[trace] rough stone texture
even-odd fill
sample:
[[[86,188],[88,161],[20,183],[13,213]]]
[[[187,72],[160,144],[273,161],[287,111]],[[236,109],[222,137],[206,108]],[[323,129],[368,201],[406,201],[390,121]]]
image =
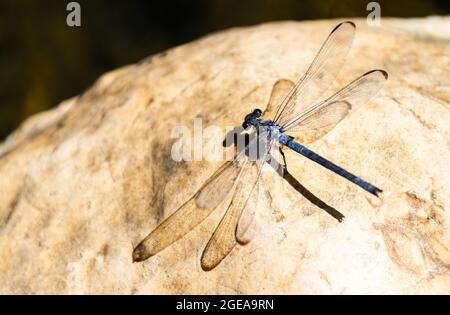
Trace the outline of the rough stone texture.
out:
[[[343,84],[372,68],[384,68],[391,74],[388,83],[378,96],[358,111],[353,112],[325,137],[309,147],[384,189],[383,202],[376,201],[357,187],[296,154],[287,153],[290,171],[313,196],[344,214],[347,218],[340,223],[295,190],[284,180],[265,169],[266,185],[274,193],[257,209],[262,230],[249,245],[237,247],[214,271],[202,272],[199,262],[200,255],[223,210],[219,210],[188,235],[157,255],[142,263],[131,263],[132,248],[200,186],[221,164],[210,162],[175,162],[169,157],[174,140],[169,132],[177,125],[192,126],[194,117],[202,117],[203,125],[234,126],[240,124],[243,116],[257,105],[266,104],[273,83],[280,78],[294,79],[306,69],[322,42],[338,21],[278,22],[247,28],[237,28],[214,34],[104,75],[88,90],[78,97],[64,102],[56,109],[30,118],[0,147],[0,293],[337,293],[450,293],[450,168],[448,164],[450,131],[450,17],[411,20],[383,19],[381,28],[368,27],[364,20],[356,20],[358,29],[354,44],[338,82]]]

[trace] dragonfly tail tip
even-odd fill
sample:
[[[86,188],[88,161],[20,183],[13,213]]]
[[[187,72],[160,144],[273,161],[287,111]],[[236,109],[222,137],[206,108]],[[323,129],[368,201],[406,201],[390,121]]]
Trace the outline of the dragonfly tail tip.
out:
[[[384,191],[378,188],[375,188],[373,192],[372,192],[376,197],[380,198],[381,194],[381,193]]]

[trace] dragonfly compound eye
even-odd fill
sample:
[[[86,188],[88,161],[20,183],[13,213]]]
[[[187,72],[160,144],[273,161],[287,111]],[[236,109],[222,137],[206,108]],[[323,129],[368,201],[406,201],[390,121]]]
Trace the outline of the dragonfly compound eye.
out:
[[[256,117],[260,117],[262,115],[262,111],[259,109],[255,109],[253,112],[253,113]]]

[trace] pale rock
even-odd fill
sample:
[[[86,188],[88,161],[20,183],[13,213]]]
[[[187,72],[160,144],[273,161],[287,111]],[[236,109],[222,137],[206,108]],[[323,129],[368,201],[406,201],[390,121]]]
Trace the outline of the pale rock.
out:
[[[258,210],[259,230],[248,245],[236,247],[214,270],[205,273],[200,266],[200,255],[224,210],[218,210],[190,233],[160,253],[141,263],[132,263],[132,249],[170,213],[191,196],[221,164],[212,162],[176,162],[171,159],[171,149],[176,140],[171,133],[176,125],[193,126],[194,118],[201,118],[204,126],[238,126],[248,112],[267,103],[273,83],[280,78],[295,79],[304,72],[328,33],[340,21],[279,22],[219,32],[104,75],[89,90],[54,109],[29,119],[0,146],[0,293],[112,293],[135,294],[175,293],[205,294],[224,293],[389,294],[450,293],[450,127],[450,17],[432,17],[421,19],[382,19],[382,27],[369,27],[364,19],[356,20],[357,32],[353,47],[338,80],[341,86],[368,70],[379,68],[389,71],[389,79],[383,90],[365,106],[352,113],[327,135],[309,148],[384,189],[382,201],[369,196],[361,189],[295,153],[287,152],[289,170],[310,193],[306,198],[269,169],[264,169],[266,187],[271,192]],[[320,201],[346,216],[342,224],[310,201]]]

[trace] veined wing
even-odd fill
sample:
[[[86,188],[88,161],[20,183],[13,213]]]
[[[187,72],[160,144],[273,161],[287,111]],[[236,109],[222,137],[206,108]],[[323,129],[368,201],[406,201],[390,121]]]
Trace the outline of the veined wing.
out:
[[[256,212],[259,208],[259,199],[261,195],[262,183],[262,174],[261,177],[257,182],[253,190],[250,194],[246,203],[239,218],[235,231],[235,236],[237,243],[241,245],[245,245],[249,243],[255,235],[256,231]]]
[[[209,179],[193,196],[166,219],[143,240],[137,246],[133,252],[133,261],[143,261],[156,254],[184,236],[208,217],[232,191],[245,165],[248,161],[245,150],[239,152],[235,159],[225,164],[209,178]]]
[[[357,78],[342,89],[324,101],[312,106],[306,110],[284,127],[285,131],[289,132],[300,132],[304,139],[299,139],[300,142],[307,143],[315,141],[329,131],[346,116],[350,109],[354,109],[368,102],[373,96],[377,94],[388,77],[387,71],[382,70],[372,70]]]
[[[274,83],[271,93],[269,101],[265,110],[264,111],[263,115],[265,119],[273,119],[279,106],[288,95],[291,90],[295,87],[295,83],[290,80],[286,79],[280,79]]]
[[[231,202],[219,224],[207,244],[203,252],[201,260],[201,266],[203,270],[208,271],[215,267],[228,255],[238,242],[241,235],[240,232],[245,233],[245,231],[240,231],[238,226],[244,211],[247,211],[247,206],[250,200],[254,199],[255,194],[259,190],[255,189],[259,181],[262,168],[266,160],[270,150],[270,146],[266,146],[266,144],[262,143],[265,147],[265,151],[259,151],[261,154],[257,160],[248,160],[243,169],[237,182],[236,189],[234,190]],[[261,134],[256,141],[258,142],[258,150],[260,150],[260,145],[265,136],[264,134]],[[250,151],[252,149],[250,144]]]
[[[328,89],[334,81],[342,66],[345,58],[351,46],[355,32],[355,25],[351,22],[343,22],[336,26],[325,41],[307,71],[299,80],[291,91],[280,105],[273,120],[282,126],[287,124],[312,104],[316,102]]]
[[[295,124],[288,131],[290,136],[295,137],[295,140],[303,144],[309,144],[319,139],[334,128],[348,113],[351,108],[351,104],[343,101],[338,101],[334,102],[330,102],[327,107],[319,109],[297,125]]]
[[[264,179],[262,173],[259,175],[260,179],[256,184],[248,199],[237,224],[235,233],[237,242],[242,245],[248,244],[254,236],[258,234],[260,229],[256,215],[256,212],[259,208],[260,197],[266,192],[266,188],[264,186]],[[264,161],[279,175],[283,178],[284,169],[286,166],[283,158],[280,152],[280,144],[277,140],[270,143],[270,148]],[[261,168],[264,165],[260,165]]]

